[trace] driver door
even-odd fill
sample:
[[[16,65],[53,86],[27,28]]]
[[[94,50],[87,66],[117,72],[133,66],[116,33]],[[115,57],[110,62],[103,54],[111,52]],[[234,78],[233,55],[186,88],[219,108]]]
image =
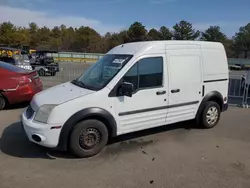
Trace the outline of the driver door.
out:
[[[121,134],[140,130],[158,126],[166,124],[167,107],[168,103],[168,79],[166,73],[165,54],[159,55],[158,54],[154,56],[144,56],[132,66],[129,70],[123,77],[123,82],[127,82],[132,83],[134,87],[132,97],[123,96],[115,97],[115,107],[116,117],[118,117],[119,128],[118,132]]]

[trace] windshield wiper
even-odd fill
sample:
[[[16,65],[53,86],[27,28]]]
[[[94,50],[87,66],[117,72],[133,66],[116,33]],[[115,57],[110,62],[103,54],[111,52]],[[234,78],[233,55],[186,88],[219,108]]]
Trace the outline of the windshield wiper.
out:
[[[80,87],[86,88],[86,86],[83,82],[76,79],[72,80],[72,83]]]
[[[75,79],[70,82],[80,87],[91,90],[97,91],[100,89],[89,85],[87,85],[81,81],[76,79]]]

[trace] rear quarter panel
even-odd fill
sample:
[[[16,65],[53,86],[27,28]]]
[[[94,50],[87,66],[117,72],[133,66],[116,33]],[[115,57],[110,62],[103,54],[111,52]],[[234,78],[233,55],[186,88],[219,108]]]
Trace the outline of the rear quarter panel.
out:
[[[0,68],[0,92],[2,89],[2,91],[10,89],[13,89],[17,87],[18,85],[18,81],[14,79],[10,78],[15,76],[16,75],[10,72]]]
[[[229,76],[228,63],[226,53],[224,48],[222,45],[218,45],[214,47],[212,46],[208,48],[203,48],[202,51],[202,55],[203,75],[204,95],[204,96],[209,93],[213,91],[217,91],[221,93],[223,97],[227,97],[228,95]]]
[[[201,50],[202,52],[203,71],[203,77],[204,81],[209,80],[224,79],[228,79],[229,75],[228,67],[228,63],[225,51],[222,49],[221,49],[206,48]]]

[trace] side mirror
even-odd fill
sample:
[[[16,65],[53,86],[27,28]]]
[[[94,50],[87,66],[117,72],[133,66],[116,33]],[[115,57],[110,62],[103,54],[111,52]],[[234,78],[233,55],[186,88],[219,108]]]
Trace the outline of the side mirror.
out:
[[[133,89],[133,84],[131,83],[125,82],[124,81],[121,85],[119,92],[120,97],[121,96],[125,96],[132,97]]]

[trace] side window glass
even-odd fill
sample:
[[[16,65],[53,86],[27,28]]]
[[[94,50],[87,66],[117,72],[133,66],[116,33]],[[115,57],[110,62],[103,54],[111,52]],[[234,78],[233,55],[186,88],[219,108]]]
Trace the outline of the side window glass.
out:
[[[142,59],[135,64],[125,75],[123,78],[123,81],[126,82],[132,83],[134,86],[134,90],[150,88],[155,87],[161,87],[163,84],[163,58],[161,57],[153,57],[151,58],[146,58]]]
[[[138,64],[139,83],[139,87],[140,89],[147,88],[155,87],[159,87],[163,85],[163,58],[161,57],[153,57],[151,58],[146,58],[139,61]]]
[[[123,82],[127,82],[132,83],[134,87],[134,91],[138,89],[138,64],[137,62],[134,66],[133,64],[133,68],[132,66],[129,71],[125,74],[123,78]]]

